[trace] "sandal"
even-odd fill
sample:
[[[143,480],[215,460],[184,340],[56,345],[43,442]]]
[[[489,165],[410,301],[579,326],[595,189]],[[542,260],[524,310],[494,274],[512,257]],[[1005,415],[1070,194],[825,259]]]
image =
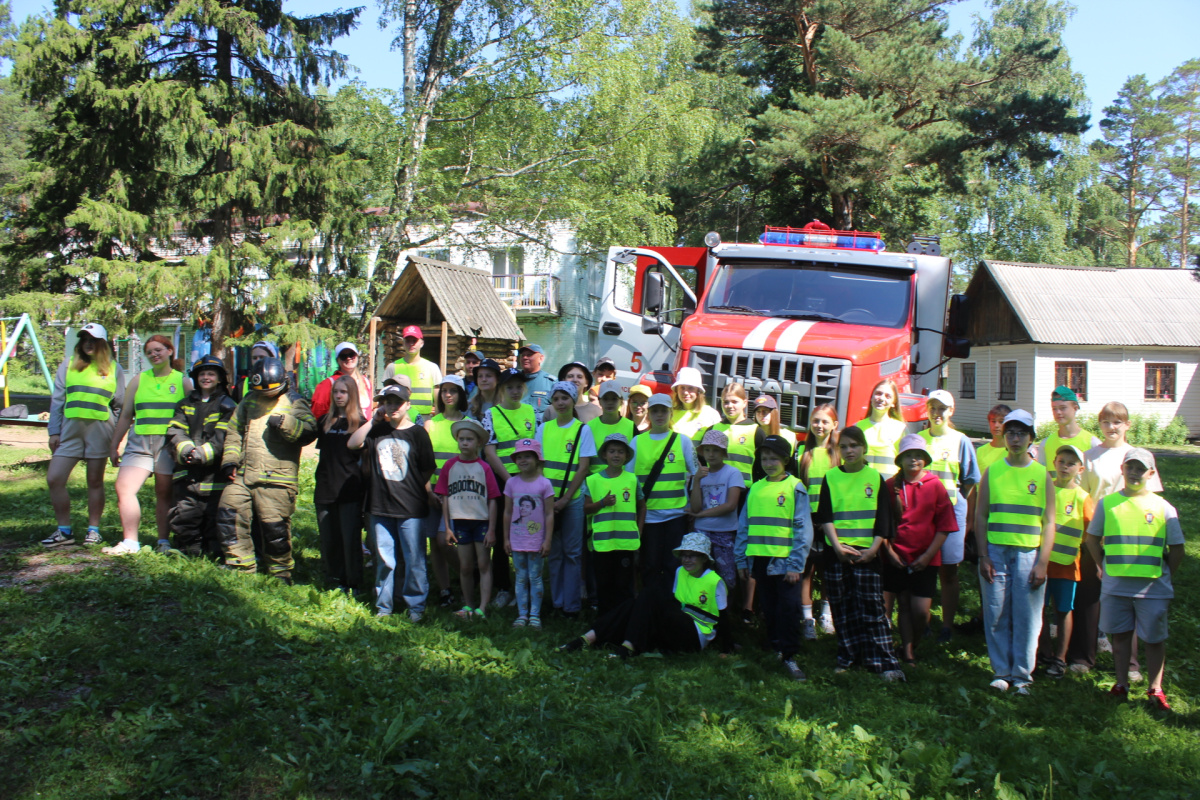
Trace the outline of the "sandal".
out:
[[[518,617],[513,623],[512,627],[517,628],[522,628],[527,626],[528,620],[524,617]]]
[[[471,619],[475,612],[470,606],[464,605],[460,610],[455,612],[455,616],[461,619]]]

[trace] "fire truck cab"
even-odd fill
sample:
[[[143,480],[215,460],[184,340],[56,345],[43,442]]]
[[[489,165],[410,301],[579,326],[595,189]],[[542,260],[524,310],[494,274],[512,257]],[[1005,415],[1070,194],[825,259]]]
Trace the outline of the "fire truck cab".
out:
[[[706,247],[611,247],[608,252],[599,340],[601,353],[616,361],[618,380],[625,388],[640,381],[668,393],[674,372],[685,365],[700,369],[708,403],[719,409],[722,390],[731,382],[743,383],[751,400],[768,393],[780,403],[781,424],[798,433],[806,430],[811,409],[826,402],[834,405],[844,426],[865,417],[871,390],[880,379],[891,378],[899,385],[906,420],[924,418],[924,395],[936,387],[943,359],[968,355],[962,300],[956,296],[947,321],[951,264],[932,237],[915,237],[904,252],[888,252],[880,235],[835,230],[816,222],[804,228],[768,228],[756,244],[723,243],[715,232],[705,236]]]

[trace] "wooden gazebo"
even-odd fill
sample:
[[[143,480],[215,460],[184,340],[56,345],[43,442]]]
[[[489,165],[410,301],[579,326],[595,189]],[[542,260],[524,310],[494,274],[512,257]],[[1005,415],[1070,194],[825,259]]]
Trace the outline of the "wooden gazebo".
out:
[[[403,344],[401,333],[408,325],[418,325],[425,336],[424,357],[438,364],[444,375],[461,369],[460,358],[468,350],[477,350],[509,367],[515,362],[515,354],[523,335],[510,308],[501,300],[493,287],[490,274],[480,270],[422,257],[408,256],[404,267],[390,290],[377,306],[368,321],[370,349],[370,373],[376,380],[382,375],[382,366],[401,357]],[[377,365],[376,356],[381,349],[383,361]]]

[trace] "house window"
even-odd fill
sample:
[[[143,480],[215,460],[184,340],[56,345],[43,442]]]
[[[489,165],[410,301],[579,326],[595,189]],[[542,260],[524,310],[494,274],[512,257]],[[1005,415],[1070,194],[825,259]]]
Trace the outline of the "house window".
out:
[[[960,376],[961,380],[959,390],[959,395],[960,399],[976,399],[976,363],[962,363],[960,366]]]
[[[1077,361],[1055,361],[1055,386],[1065,386],[1074,391],[1080,401],[1087,401],[1087,362]]]
[[[1015,401],[1017,390],[1017,361],[1002,361],[998,363],[999,369],[999,390],[997,394],[997,399],[1003,401]]]
[[[1175,401],[1175,380],[1176,364],[1148,363],[1145,366],[1145,400],[1170,401]]]
[[[490,251],[494,279],[493,283],[496,288],[500,288],[516,290],[522,289],[522,284],[520,276],[523,272],[523,248],[516,247]]]

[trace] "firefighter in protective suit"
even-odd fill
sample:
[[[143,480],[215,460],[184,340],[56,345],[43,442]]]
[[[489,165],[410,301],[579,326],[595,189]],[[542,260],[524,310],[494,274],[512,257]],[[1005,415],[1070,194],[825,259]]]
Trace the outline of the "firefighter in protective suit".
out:
[[[238,404],[227,394],[227,373],[223,360],[207,355],[194,364],[189,374],[196,388],[178,405],[166,435],[166,445],[177,463],[174,479],[174,504],[169,515],[177,549],[188,555],[220,557],[222,552],[216,533],[216,517],[224,485],[219,475],[224,443],[229,421]]]
[[[257,565],[251,533],[251,519],[257,517],[262,533],[264,554],[271,575],[290,583],[293,565],[290,524],[298,487],[299,460],[303,446],[315,440],[318,428],[307,401],[289,389],[282,362],[276,358],[264,358],[253,365],[249,377],[250,392],[240,403],[229,423],[221,465],[221,476],[228,484],[222,493],[217,517],[218,531],[227,567],[252,572],[256,571]]]

